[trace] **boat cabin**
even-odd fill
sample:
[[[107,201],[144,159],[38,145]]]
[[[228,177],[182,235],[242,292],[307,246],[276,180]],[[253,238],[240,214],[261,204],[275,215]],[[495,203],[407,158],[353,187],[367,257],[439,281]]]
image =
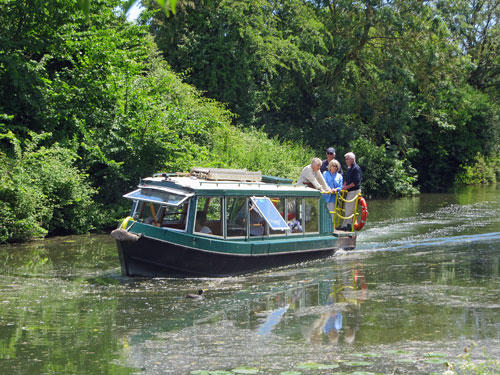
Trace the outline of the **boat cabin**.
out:
[[[193,170],[189,176],[174,174],[163,174],[141,179],[138,189],[123,196],[133,201],[130,215],[136,222],[167,229],[184,232],[188,234],[225,239],[248,239],[315,235],[332,233],[332,224],[331,217],[319,191],[300,185],[292,185],[291,180],[259,175],[261,172],[248,172],[244,170],[226,170],[222,173],[216,174],[219,170],[198,168]]]

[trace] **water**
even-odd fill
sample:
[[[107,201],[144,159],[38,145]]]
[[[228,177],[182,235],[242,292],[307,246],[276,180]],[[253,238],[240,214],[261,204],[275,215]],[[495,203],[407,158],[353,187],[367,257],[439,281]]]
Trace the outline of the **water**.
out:
[[[359,236],[358,251],[340,252],[332,258],[239,277],[216,279],[130,279],[121,276],[115,245],[110,236],[98,235],[53,238],[28,244],[0,247],[0,374],[251,374],[421,374],[444,373],[448,363],[459,369],[466,353],[477,363],[500,357],[500,188],[472,188],[450,194],[439,194],[389,201],[369,201],[369,222]],[[195,293],[200,287],[206,291],[204,300],[184,299],[186,293]]]

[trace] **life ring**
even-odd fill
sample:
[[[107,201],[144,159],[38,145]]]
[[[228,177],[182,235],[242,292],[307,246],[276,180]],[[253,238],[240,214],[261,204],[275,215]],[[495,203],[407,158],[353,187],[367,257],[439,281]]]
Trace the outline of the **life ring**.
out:
[[[126,228],[127,230],[127,226],[130,221],[134,221],[133,217],[129,216],[125,218],[122,222],[120,226],[120,228],[125,230]]]
[[[367,204],[364,198],[359,196],[358,203],[361,207],[361,218],[360,222],[357,222],[357,219],[354,225],[354,229],[357,231],[361,230],[364,226],[365,225],[368,212],[367,209]]]

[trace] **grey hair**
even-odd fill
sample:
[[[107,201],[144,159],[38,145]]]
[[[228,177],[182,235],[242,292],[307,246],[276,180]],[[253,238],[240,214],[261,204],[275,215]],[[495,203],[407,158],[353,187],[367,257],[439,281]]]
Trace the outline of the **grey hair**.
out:
[[[322,160],[318,158],[313,158],[311,162],[311,166],[317,165],[321,165],[322,164]]]
[[[356,158],[355,159],[355,154],[353,152],[349,152],[347,153],[343,156],[348,157],[351,159],[355,162]]]

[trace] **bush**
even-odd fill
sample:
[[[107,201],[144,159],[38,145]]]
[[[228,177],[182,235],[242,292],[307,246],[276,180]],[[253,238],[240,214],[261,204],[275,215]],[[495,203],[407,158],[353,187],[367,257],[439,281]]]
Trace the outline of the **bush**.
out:
[[[96,192],[87,182],[87,177],[73,166],[76,156],[71,150],[65,149],[55,144],[49,148],[38,145],[51,134],[37,135],[31,134],[31,140],[26,140],[23,145],[12,133],[0,134],[0,139],[4,139],[3,148],[6,152],[0,152],[0,242],[7,242],[26,241],[33,238],[42,237],[49,233],[84,233],[93,228],[93,222],[98,217],[96,207],[91,200]]]
[[[276,138],[269,139],[265,132],[254,129],[240,129],[232,127],[218,129],[216,134],[214,146],[212,154],[217,156],[211,166],[227,168],[245,168],[252,171],[256,171],[260,170],[265,175],[269,175],[289,178],[296,181],[300,175],[302,168],[310,163],[314,154],[312,150],[291,142],[281,142]]]
[[[416,181],[416,170],[410,166],[406,160],[400,160],[396,151],[390,150],[383,146],[376,146],[366,139],[361,138],[353,142],[352,149],[356,156],[356,161],[360,166],[363,172],[362,179],[362,191],[364,195],[371,197],[379,197],[402,196],[418,194],[418,189],[413,185]]]
[[[468,185],[491,184],[496,183],[500,178],[500,156],[489,158],[485,158],[482,154],[477,154],[474,161],[475,161],[473,165],[465,165],[461,166],[462,170],[457,176],[455,182],[456,185]]]

